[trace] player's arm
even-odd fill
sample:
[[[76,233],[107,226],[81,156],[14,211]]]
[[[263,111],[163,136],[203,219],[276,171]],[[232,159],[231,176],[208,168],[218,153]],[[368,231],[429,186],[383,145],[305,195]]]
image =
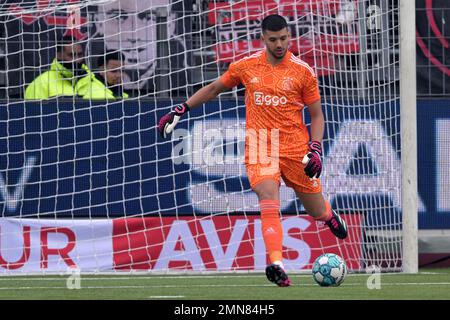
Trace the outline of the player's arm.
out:
[[[191,97],[185,102],[177,106],[170,112],[161,118],[158,125],[158,129],[162,137],[165,138],[171,133],[183,115],[187,113],[190,109],[194,108],[215,98],[221,93],[229,89],[230,88],[224,85],[220,78],[196,91],[192,97]]]
[[[322,147],[321,147],[324,131],[324,126],[325,126],[323,113],[322,111],[321,100],[316,100],[318,101],[308,104],[308,110],[310,114],[311,122],[311,141],[309,145],[309,151],[304,157],[302,162],[305,166],[304,170],[307,175],[311,178],[319,178],[322,170],[322,164],[321,160],[322,152]]]
[[[308,110],[310,115],[311,121],[311,141],[315,141],[321,143],[323,138],[325,124],[324,122],[324,118],[322,110],[321,101],[319,100],[308,106]]]

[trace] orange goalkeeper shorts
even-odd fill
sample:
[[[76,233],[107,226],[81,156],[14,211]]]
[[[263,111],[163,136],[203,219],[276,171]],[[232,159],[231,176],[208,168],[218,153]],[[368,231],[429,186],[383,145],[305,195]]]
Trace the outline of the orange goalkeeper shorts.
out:
[[[273,161],[267,164],[263,164],[259,163],[253,164],[246,163],[246,171],[252,189],[261,182],[265,180],[270,179],[277,181],[280,185],[280,177],[282,177],[286,185],[292,188],[299,193],[318,193],[322,191],[320,179],[311,180],[304,172],[304,166],[301,162],[301,158],[296,159],[290,158],[280,158],[279,161]]]

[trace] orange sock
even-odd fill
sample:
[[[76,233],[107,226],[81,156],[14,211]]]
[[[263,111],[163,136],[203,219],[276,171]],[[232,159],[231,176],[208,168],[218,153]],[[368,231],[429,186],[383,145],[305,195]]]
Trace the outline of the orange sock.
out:
[[[319,216],[314,218],[315,220],[322,221],[326,221],[330,219],[332,215],[332,211],[330,203],[326,200],[325,201],[325,210],[322,215]]]
[[[264,241],[271,263],[278,262],[282,262],[282,245],[283,233],[279,214],[280,206],[279,201],[275,200],[261,200],[260,203],[261,216],[262,224],[262,232]]]

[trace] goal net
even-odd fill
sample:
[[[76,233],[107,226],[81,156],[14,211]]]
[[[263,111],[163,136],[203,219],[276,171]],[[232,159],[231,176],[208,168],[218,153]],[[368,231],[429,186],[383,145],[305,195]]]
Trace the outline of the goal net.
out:
[[[258,201],[249,184],[243,162],[245,130],[244,87],[238,87],[194,110],[180,122],[171,139],[165,140],[156,135],[158,119],[197,90],[221,75],[232,62],[264,48],[260,38],[260,22],[267,14],[278,13],[287,18],[292,38],[290,50],[312,66],[318,76],[326,122],[322,181],[324,194],[349,226],[349,237],[341,241],[307,215],[293,190],[282,184],[280,190],[282,224],[284,231],[283,252],[287,271],[309,270],[321,253],[335,253],[344,258],[350,270],[362,272],[372,265],[387,271],[402,271],[402,232],[400,143],[398,2],[385,0],[179,1],[175,0],[35,1],[7,1],[1,5],[0,55],[0,274],[19,274],[63,272],[75,267],[84,272],[143,271],[161,272],[238,271],[262,271],[268,262],[262,237]],[[102,81],[114,92],[129,94],[125,99],[92,99],[81,96],[76,90],[69,94],[49,94],[48,98],[26,99],[25,92],[32,81],[51,68],[58,53],[58,42],[68,35],[82,46],[85,64],[97,76],[105,75],[102,63],[108,52],[121,52],[124,58],[123,67],[119,68],[122,84]],[[63,65],[75,71],[63,78],[74,85],[87,74],[77,72],[75,57]],[[304,112],[305,123],[309,123],[308,112]],[[54,84],[56,80],[47,75],[47,80]]]

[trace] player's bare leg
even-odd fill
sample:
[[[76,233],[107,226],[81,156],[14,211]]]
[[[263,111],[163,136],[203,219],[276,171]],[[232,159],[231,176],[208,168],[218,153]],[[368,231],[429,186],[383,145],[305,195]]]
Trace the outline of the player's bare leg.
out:
[[[305,208],[306,212],[310,215],[316,220],[325,222],[335,236],[341,239],[345,239],[348,234],[347,226],[344,220],[340,218],[340,217],[331,207],[329,202],[323,198],[322,193],[317,193],[313,194],[303,193],[296,192],[297,197],[299,198]]]
[[[260,181],[253,189],[258,197],[260,205],[262,225],[262,233],[266,248],[268,252],[271,263],[266,269],[266,275],[268,280],[276,284],[281,287],[285,287],[290,286],[291,283],[286,273],[285,273],[282,261],[282,246],[283,234],[279,212],[280,211],[279,194],[279,185],[278,181],[270,179]]]

